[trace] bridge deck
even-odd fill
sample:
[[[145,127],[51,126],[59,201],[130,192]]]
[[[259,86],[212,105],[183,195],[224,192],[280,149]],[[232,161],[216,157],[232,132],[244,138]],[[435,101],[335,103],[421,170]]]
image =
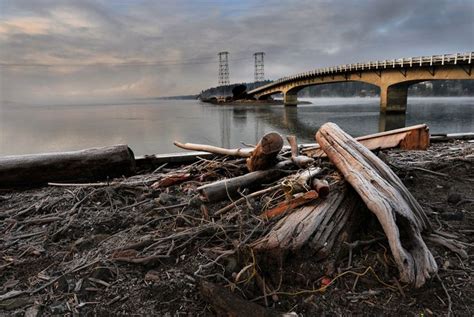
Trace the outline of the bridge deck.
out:
[[[414,57],[377,61],[373,61],[361,63],[346,64],[330,67],[325,67],[306,72],[300,73],[290,76],[278,79],[270,83],[249,91],[248,94],[252,95],[257,94],[278,85],[300,79],[318,76],[333,75],[350,72],[356,72],[372,70],[378,70],[394,68],[419,67],[464,64],[471,65],[472,63],[473,52],[469,52],[467,53],[462,53],[438,55]]]

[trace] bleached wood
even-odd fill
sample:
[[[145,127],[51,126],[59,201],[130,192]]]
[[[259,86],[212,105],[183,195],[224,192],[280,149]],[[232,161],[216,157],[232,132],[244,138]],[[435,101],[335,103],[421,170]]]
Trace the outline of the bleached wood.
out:
[[[331,192],[327,199],[319,199],[307,206],[298,209],[278,221],[269,233],[261,239],[255,242],[254,249],[259,251],[272,250],[297,250],[307,244],[317,251],[323,252],[326,256],[336,243],[342,243],[348,237],[345,235],[341,235],[342,230],[349,224],[348,221],[353,214],[357,211],[360,206],[360,200],[354,192],[344,186]]]
[[[333,123],[325,123],[316,134],[316,139],[333,164],[339,169],[346,179],[358,193],[367,206],[377,217],[388,239],[392,254],[400,272],[401,280],[419,287],[423,285],[430,274],[437,271],[437,265],[432,254],[421,237],[421,231],[429,232],[431,228],[428,218],[419,204],[392,170],[367,148],[346,133]]]

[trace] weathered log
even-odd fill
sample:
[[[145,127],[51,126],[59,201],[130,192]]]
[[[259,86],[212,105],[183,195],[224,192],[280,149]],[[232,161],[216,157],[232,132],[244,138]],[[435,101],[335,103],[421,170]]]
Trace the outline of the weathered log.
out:
[[[363,205],[360,199],[353,190],[349,189],[345,186],[341,186],[336,190],[331,191],[331,194],[324,200],[319,199],[295,211],[283,218],[279,220],[268,234],[254,243],[253,248],[259,251],[272,250],[279,251],[299,249],[305,245],[307,245],[325,257],[333,248],[335,244],[339,245],[346,241],[350,236],[346,234],[341,234],[350,224],[349,220]]]
[[[367,148],[343,131],[333,123],[325,123],[316,134],[316,139],[333,164],[339,169],[346,179],[358,193],[367,206],[377,217],[388,239],[392,254],[400,272],[401,280],[419,287],[423,285],[430,274],[437,271],[437,265],[433,256],[420,235],[424,231],[429,232],[431,228],[428,218],[419,204],[392,170]]]
[[[430,142],[429,127],[425,124],[422,124],[413,126],[372,134],[354,138],[370,150],[395,148],[397,147],[408,150],[426,150],[429,146]],[[304,154],[313,157],[322,157],[326,155],[319,144],[317,145],[303,150]]]
[[[329,185],[327,181],[326,180],[322,180],[315,178],[312,181],[312,188],[318,193],[319,197],[324,198],[328,196],[329,192]]]
[[[200,292],[203,297],[212,307],[218,316],[237,317],[246,317],[250,316],[261,317],[268,317],[285,316],[282,314],[241,298],[225,288],[209,282],[201,281],[200,284]]]
[[[0,187],[29,186],[43,184],[50,182],[79,181],[90,181],[133,174],[135,170],[135,164],[134,155],[130,148],[126,145],[117,145],[108,147],[96,148],[70,152],[38,154],[32,155],[24,155],[0,157]]]
[[[234,156],[241,157],[250,157],[253,150],[252,148],[248,148],[242,149],[241,148],[235,149],[230,149],[222,148],[214,146],[202,144],[186,143],[181,143],[177,141],[174,141],[173,144],[178,147],[183,149],[197,151],[203,151],[215,154]]]
[[[287,137],[288,143],[290,144],[291,152],[291,159],[294,164],[301,168],[305,168],[313,164],[314,163],[314,159],[307,156],[305,156],[299,155],[299,150],[298,148],[296,136],[292,135],[288,136]]]
[[[238,192],[248,188],[252,189],[266,183],[271,183],[279,179],[288,174],[283,168],[292,162],[286,161],[278,163],[273,169],[251,172],[244,175],[215,182],[198,187],[197,190],[200,194],[203,201],[212,202],[223,200],[235,197],[240,193]]]
[[[278,154],[281,150],[283,146],[283,139],[279,133],[274,132],[270,132],[263,136],[252,152],[251,156],[247,160],[247,167],[249,171],[253,171],[262,170],[266,169],[276,164],[276,158]]]

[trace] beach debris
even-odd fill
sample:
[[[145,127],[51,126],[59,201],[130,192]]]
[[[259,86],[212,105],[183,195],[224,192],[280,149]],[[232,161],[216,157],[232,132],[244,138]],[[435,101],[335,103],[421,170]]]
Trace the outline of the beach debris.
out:
[[[287,211],[291,210],[307,203],[318,198],[318,192],[312,190],[296,196],[288,201],[283,202],[278,205],[270,210],[267,210],[259,216],[264,219],[270,219],[280,215]]]
[[[288,136],[287,135],[287,139],[291,149],[291,158],[292,162],[300,168],[305,168],[313,164],[314,163],[314,159],[307,156],[301,155],[299,153],[296,136],[292,135]]]
[[[350,232],[352,223],[357,221],[356,212],[364,207],[360,199],[353,190],[347,188],[347,186],[341,183],[337,187],[326,199],[320,200],[316,200],[309,204],[294,211],[278,221],[266,235],[253,244],[253,248],[257,251],[272,251],[299,250],[306,244],[323,257],[326,257],[330,252],[339,253],[332,248],[340,248],[343,242],[347,241],[349,235],[343,231]]]
[[[415,298],[409,287],[421,287],[437,271],[432,252],[444,267],[440,274],[444,288],[434,280],[429,283],[440,295],[452,291],[453,303],[460,303],[453,290],[461,279],[451,281],[445,277],[452,271],[467,279],[471,270],[468,258],[472,241],[467,238],[473,232],[468,223],[470,219],[473,147],[468,142],[438,143],[424,151],[405,151],[402,147],[424,148],[428,129],[425,125],[360,138],[360,143],[333,124],[324,124],[317,134],[318,147],[297,144],[296,136],[287,136],[289,146],[283,146],[283,138],[277,133],[266,133],[255,147],[229,150],[205,145],[182,143],[176,145],[195,151],[213,151],[212,156],[195,152],[183,161],[179,156],[145,157],[146,164],[137,163],[139,175],[99,182],[60,182],[38,188],[15,190],[2,190],[0,198],[0,270],[4,289],[0,293],[0,309],[24,310],[34,304],[41,311],[62,310],[61,303],[67,303],[66,312],[92,314],[149,313],[137,299],[159,296],[160,300],[153,300],[153,310],[163,314],[178,311],[183,307],[197,314],[210,309],[224,316],[283,315],[272,309],[303,313],[317,301],[317,310],[308,310],[312,314],[331,308],[324,298],[340,305],[348,300],[392,305],[391,299],[403,298],[407,303]],[[420,180],[439,186],[415,186]],[[443,304],[432,309],[442,315]],[[393,146],[401,149],[386,151],[380,150]],[[24,302],[23,298],[34,298],[34,302]],[[426,213],[414,197],[418,198]]]
[[[292,163],[289,161],[283,161],[274,166],[275,167],[267,170],[254,171],[234,178],[225,179],[198,187],[197,190],[205,202],[214,202],[235,197],[240,192],[246,189],[255,188],[263,184],[269,184],[281,178],[289,173],[289,172],[284,169]]]
[[[319,197],[324,198],[328,196],[330,190],[329,183],[325,180],[320,179],[316,178],[313,178],[311,185],[312,189],[316,190],[317,194],[318,192]]]
[[[402,281],[413,284],[417,287],[421,287],[429,276],[437,272],[437,265],[435,259],[423,240],[421,232],[431,232],[431,225],[423,209],[397,176],[389,167],[367,148],[346,133],[333,123],[325,123],[316,134],[316,139],[331,161],[344,176],[346,180],[360,196],[367,206],[377,217],[388,239],[392,254],[398,267]]]
[[[265,317],[281,317],[285,315],[243,299],[239,297],[230,291],[223,287],[206,281],[201,281],[200,286],[200,290],[201,294],[206,301],[209,302],[218,316],[229,316],[242,317],[246,316]]]
[[[117,145],[113,146],[87,149],[79,151],[24,155],[8,156],[0,157],[0,188],[12,188],[16,186],[29,186],[46,184],[50,182],[85,181],[89,181],[117,177],[127,176],[135,173],[135,161],[133,151],[126,145]]]
[[[416,125],[407,127],[358,137],[354,138],[364,146],[370,150],[381,150],[385,149],[398,148],[406,150],[426,150],[430,144],[429,127],[425,124]],[[321,148],[320,144],[313,147],[309,147],[302,150],[305,155],[312,157],[323,157],[327,155]]]
[[[284,142],[282,137],[279,133],[273,132],[269,132],[263,136],[254,149],[251,153],[250,157],[247,159],[246,164],[249,171],[264,170],[276,164],[277,162],[277,156],[280,152],[283,146]]]

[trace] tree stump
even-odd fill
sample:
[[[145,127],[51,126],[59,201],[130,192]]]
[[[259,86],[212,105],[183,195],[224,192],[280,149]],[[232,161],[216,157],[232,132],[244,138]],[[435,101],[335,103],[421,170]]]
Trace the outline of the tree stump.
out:
[[[283,146],[283,139],[279,133],[274,132],[270,132],[263,136],[247,160],[247,167],[249,171],[265,170],[273,165],[275,165],[277,156],[281,150]]]
[[[353,190],[344,185],[342,185],[331,191],[327,199],[319,199],[312,203],[304,207],[298,209],[278,221],[267,235],[254,243],[253,248],[259,251],[273,251],[295,250],[299,249],[306,244],[318,253],[322,257],[328,255],[329,251],[334,251],[333,247],[342,244],[350,237],[346,234],[342,234],[348,226],[352,226],[352,219],[354,215],[364,204]]]

